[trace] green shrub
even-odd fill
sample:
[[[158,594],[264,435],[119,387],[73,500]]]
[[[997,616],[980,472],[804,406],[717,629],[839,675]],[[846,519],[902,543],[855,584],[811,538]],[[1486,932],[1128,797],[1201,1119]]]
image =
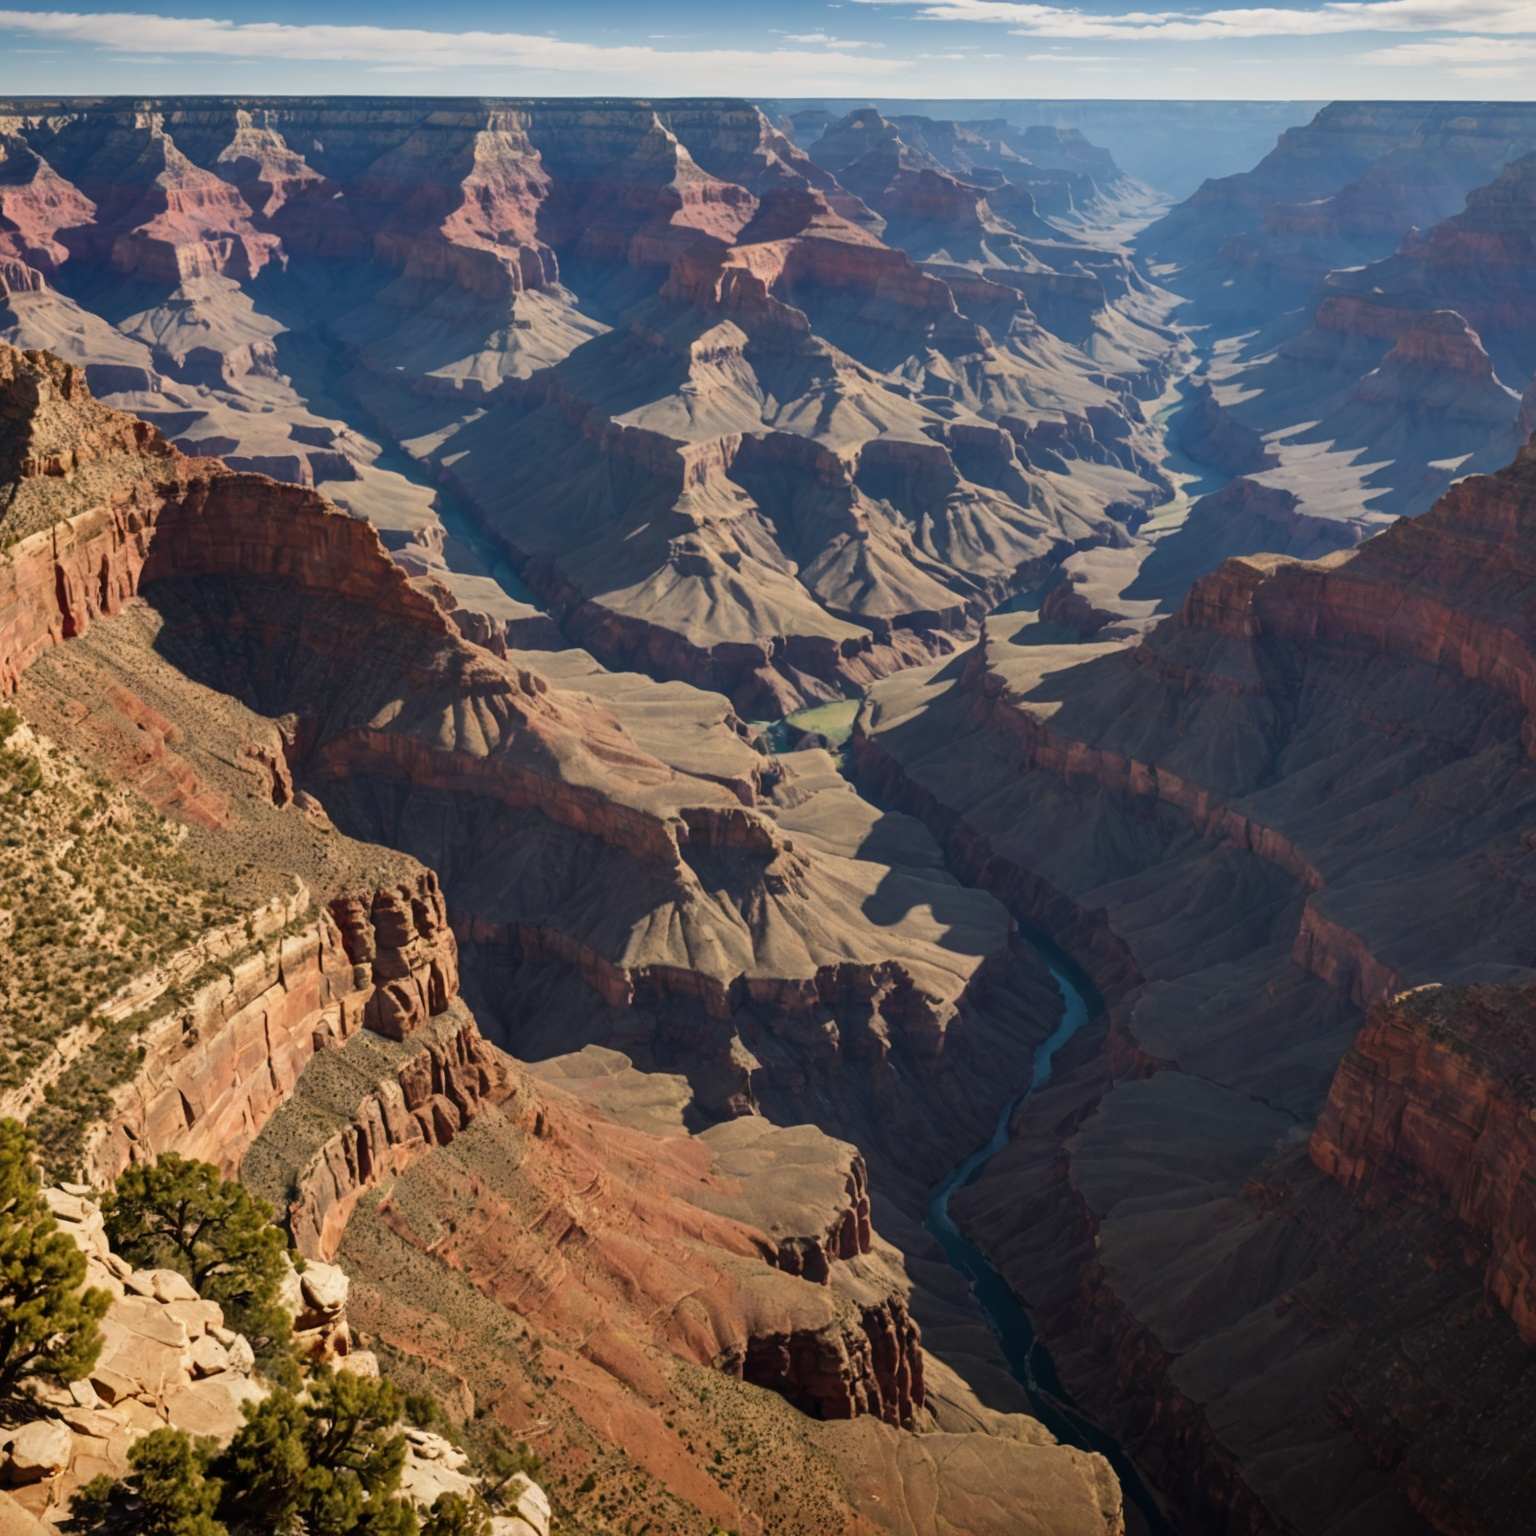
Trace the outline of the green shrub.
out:
[[[227,1528],[214,1516],[221,1488],[207,1473],[214,1442],[194,1440],[184,1432],[164,1427],[151,1432],[129,1449],[129,1475],[115,1482],[105,1474],[84,1485],[74,1497],[68,1529],[107,1536],[228,1536]]]
[[[418,1536],[421,1526],[410,1504],[397,1495],[406,1447],[400,1430],[401,1396],[388,1382],[326,1372],[315,1377],[303,1398],[281,1388],[245,1410],[246,1422],[223,1450],[170,1429],[153,1432],[132,1451],[130,1473],[118,1481],[98,1478],[76,1495],[70,1529],[85,1536],[298,1536]],[[428,1524],[433,1536],[484,1536],[477,1525]]]

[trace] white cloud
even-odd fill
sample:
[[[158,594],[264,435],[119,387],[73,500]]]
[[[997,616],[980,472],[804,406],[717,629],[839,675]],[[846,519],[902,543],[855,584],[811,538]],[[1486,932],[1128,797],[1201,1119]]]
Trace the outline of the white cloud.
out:
[[[379,26],[245,22],[157,15],[0,10],[0,32],[22,33],[37,38],[120,53],[252,59],[357,64],[372,72],[387,69],[455,70],[492,68],[541,76],[579,75],[632,84],[642,92],[705,93],[779,91],[787,79],[833,92],[897,76],[910,66],[906,60],[851,52],[835,40],[816,48],[789,46],[762,49],[665,49],[643,44],[605,45],[564,40],[549,35],[483,31],[453,32]],[[515,76],[508,81],[508,91],[518,89]]]
[[[1536,60],[1536,42],[1519,42],[1507,38],[1475,37],[1448,38],[1396,45],[1367,53],[1364,58],[1368,63],[1410,67],[1477,66],[1505,68],[1514,66],[1522,60]]]
[[[1269,37],[1305,37],[1367,32],[1452,32],[1513,35],[1536,34],[1536,0],[1330,0],[1319,6],[1264,6],[1201,10],[1134,11],[1099,13],[1027,0],[854,0],[858,4],[907,6],[922,20],[1006,25],[1023,36],[1124,41],[1199,41]]]
[[[1456,37],[1413,43],[1404,43],[1366,53],[1364,63],[1402,68],[1429,68],[1440,74],[1475,82],[1508,79],[1528,79],[1536,65],[1536,42],[1490,37]]]
[[[884,48],[884,43],[874,41],[846,39],[830,35],[823,30],[819,30],[807,33],[789,33],[775,29],[776,35],[782,37],[786,43],[797,45],[814,46],[841,49]]]

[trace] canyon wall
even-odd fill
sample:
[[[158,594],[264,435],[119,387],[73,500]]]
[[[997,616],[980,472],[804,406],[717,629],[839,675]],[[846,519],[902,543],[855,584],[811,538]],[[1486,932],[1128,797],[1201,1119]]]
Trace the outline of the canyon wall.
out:
[[[1063,944],[1107,1000],[1104,1020],[1067,1054],[1049,1093],[1015,1120],[1012,1142],[958,1207],[1043,1325],[1068,1384],[1114,1423],[1152,1476],[1202,1528],[1236,1532],[1345,1529],[1358,1520],[1394,1530],[1495,1530],[1509,1485],[1489,1469],[1459,1471],[1430,1406],[1452,1377],[1465,1382],[1465,1415],[1495,1442],[1511,1404],[1503,1373],[1529,1327],[1527,1223],[1518,1191],[1525,1117],[1520,1074],[1531,777],[1527,591],[1535,454],[1529,449],[1499,475],[1464,479],[1428,514],[1317,562],[1251,555],[1198,579],[1181,607],[1137,645],[1039,643],[1033,615],[998,617],[966,664],[887,680],[872,690],[854,738],[861,773],[889,800],[927,819],[960,869]],[[1448,1312],[1480,1319],[1463,1338],[1414,1321],[1433,1287]],[[1320,1434],[1284,1409],[1298,1393],[1333,1406]],[[1421,1327],[1437,1336],[1433,1366],[1400,1368]]]
[[[92,1184],[105,1185],[130,1163],[173,1151],[233,1172],[273,1112],[288,1099],[301,1073],[317,1051],[337,1046],[362,1027],[402,1039],[445,1010],[457,991],[456,950],[435,876],[424,870],[413,885],[361,895],[339,896],[317,911],[307,899],[295,903],[294,915],[277,934],[213,964],[141,1031],[142,1061],[129,1082],[115,1092],[111,1118],[88,1140],[83,1168]]]
[[[1530,1110],[1531,990],[1485,986],[1445,988],[1430,985],[1379,1003],[1342,1063],[1312,1138],[1310,1151],[1317,1167],[1372,1206],[1407,1196],[1447,1212],[1487,1246],[1486,1285],[1529,1344],[1536,1336],[1536,1289],[1533,1285],[1533,1206],[1525,1176],[1536,1131]]]
[[[1021,456],[993,468],[950,447],[954,434],[1011,418],[1028,424],[1097,421],[1128,463],[1109,502],[1144,509],[1168,495],[1139,399],[1160,391],[1179,346],[1160,323],[1168,302],[1126,259],[1034,211],[1110,220],[1136,190],[1101,151],[1071,135],[853,115],[813,158],[747,102],[289,100],[0,103],[0,148],[7,161],[0,340],[61,350],[122,404],[150,414],[182,448],[318,487],[375,525],[408,570],[446,594],[468,633],[574,638],[605,662],[726,691],[745,715],[774,717],[953,648],[985,611],[1081,544],[1123,539],[1103,497],[1068,473],[1027,483]],[[858,489],[855,463],[869,444],[897,454],[920,446],[946,473],[884,495]],[[126,319],[74,280],[143,292]],[[783,440],[814,448],[837,471],[808,477]],[[516,596],[486,580],[511,565]],[[738,457],[759,466],[753,485],[733,471]],[[840,137],[852,147],[835,171],[829,146]],[[986,199],[967,181],[986,164]]]

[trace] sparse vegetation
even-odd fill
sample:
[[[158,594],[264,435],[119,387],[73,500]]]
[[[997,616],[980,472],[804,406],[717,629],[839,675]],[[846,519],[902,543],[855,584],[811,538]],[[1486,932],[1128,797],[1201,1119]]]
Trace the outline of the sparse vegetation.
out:
[[[221,1487],[207,1472],[213,1442],[197,1441],[182,1431],[163,1427],[151,1432],[128,1450],[129,1473],[116,1482],[104,1474],[83,1486],[76,1496],[67,1530],[106,1536],[227,1536],[226,1528],[214,1517]]]
[[[399,1393],[389,1382],[324,1371],[311,1380],[303,1397],[281,1389],[246,1410],[246,1423],[223,1449],[173,1430],[157,1431],[135,1446],[128,1476],[115,1481],[102,1476],[86,1486],[75,1500],[71,1530],[91,1536],[277,1536],[419,1536],[482,1536],[488,1526],[472,1523],[479,1506],[459,1500],[464,1509],[430,1513],[425,1528],[398,1491],[407,1448],[399,1427],[403,1403]]]
[[[455,1493],[444,1493],[435,1501],[421,1529],[422,1536],[491,1536],[491,1513],[484,1501],[479,1499],[467,1499]]]
[[[78,1160],[82,1129],[106,1109],[110,1091],[133,1071],[141,1031],[175,1001],[128,1016],[114,1016],[107,1007],[125,984],[212,927],[232,921],[239,909],[228,893],[200,877],[183,850],[183,832],[137,798],[113,787],[62,749],[33,735],[13,707],[0,708],[0,942],[9,962],[0,972],[0,1093],[44,1077],[45,1099],[31,1117],[44,1163],[54,1173],[68,1172]]]

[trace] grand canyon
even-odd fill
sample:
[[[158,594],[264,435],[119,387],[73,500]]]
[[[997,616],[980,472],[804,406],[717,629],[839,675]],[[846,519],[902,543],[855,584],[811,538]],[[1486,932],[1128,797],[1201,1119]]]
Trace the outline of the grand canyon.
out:
[[[1501,1536],[1533,1528],[1536,1278],[1536,103],[940,101],[813,97],[17,96],[0,101],[0,1113],[24,1130],[47,1215],[101,1297],[99,1354],[0,1407],[0,1532],[115,1531],[81,1513],[106,1483],[151,1500],[141,1447],[169,1431],[234,1446],[288,1388],[225,1303],[121,1237],[134,1174],[190,1160],[270,1210],[302,1399],[375,1380],[431,1404],[400,1431],[400,1529],[520,1536]],[[254,1531],[226,1512],[171,1536]]]

